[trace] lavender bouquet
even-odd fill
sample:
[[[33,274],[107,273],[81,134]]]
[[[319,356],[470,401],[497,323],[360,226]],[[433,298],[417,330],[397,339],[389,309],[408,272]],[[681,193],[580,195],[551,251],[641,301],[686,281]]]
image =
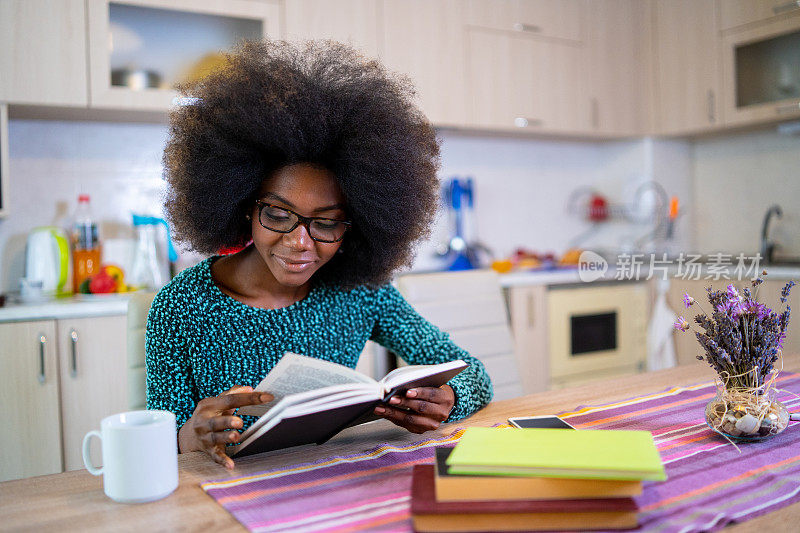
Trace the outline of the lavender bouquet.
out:
[[[682,297],[686,308],[697,306],[702,312],[693,318],[702,331],[694,327],[683,317],[679,317],[673,327],[684,332],[691,329],[706,353],[696,357],[707,362],[718,374],[718,396],[706,407],[706,418],[710,427],[726,436],[742,440],[759,439],[779,433],[788,425],[788,412],[782,404],[772,400],[773,381],[778,375],[774,365],[779,361],[791,311],[787,301],[795,281],[789,281],[780,292],[780,308],[777,312],[757,301],[757,292],[764,279],[760,277],[751,282],[753,288],[746,287],[740,293],[731,283],[725,291],[714,291],[710,286],[706,290],[712,313],[707,313],[697,300],[687,294]]]

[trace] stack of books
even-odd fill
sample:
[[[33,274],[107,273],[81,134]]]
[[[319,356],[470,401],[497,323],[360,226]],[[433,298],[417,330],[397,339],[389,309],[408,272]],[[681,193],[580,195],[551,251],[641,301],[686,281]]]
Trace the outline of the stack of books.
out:
[[[664,469],[650,432],[640,431],[487,428],[468,428],[456,447],[436,448],[436,465],[418,465],[414,467],[411,502],[412,519],[416,532],[461,531],[514,531],[580,529],[627,529],[637,527],[637,507],[633,497],[642,493],[642,480],[666,480]]]

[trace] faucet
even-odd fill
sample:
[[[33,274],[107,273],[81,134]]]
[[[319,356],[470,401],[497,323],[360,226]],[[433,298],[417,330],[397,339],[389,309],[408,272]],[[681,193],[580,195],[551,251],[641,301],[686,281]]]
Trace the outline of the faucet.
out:
[[[761,234],[761,255],[763,260],[768,264],[773,262],[773,255],[775,248],[775,244],[768,241],[768,236],[769,224],[772,217],[774,214],[778,218],[782,218],[782,210],[780,206],[776,204],[772,204],[768,209],[764,216]]]

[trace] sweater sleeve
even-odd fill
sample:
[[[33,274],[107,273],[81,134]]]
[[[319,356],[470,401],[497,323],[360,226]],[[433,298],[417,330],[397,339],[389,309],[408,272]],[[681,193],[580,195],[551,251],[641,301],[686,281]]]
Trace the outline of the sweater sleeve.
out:
[[[447,333],[443,332],[417,313],[392,285],[386,285],[377,290],[377,316],[371,339],[393,352],[409,364],[437,364],[462,358],[469,366],[448,382],[455,392],[456,400],[447,422],[451,422],[468,417],[489,403],[493,396],[493,387],[483,364],[453,342]]]
[[[145,335],[147,408],[170,411],[176,415],[176,424],[178,431],[192,415],[197,401],[193,393],[194,388],[186,335],[183,327],[185,310],[175,301],[173,293],[168,287],[157,294],[149,311]]]

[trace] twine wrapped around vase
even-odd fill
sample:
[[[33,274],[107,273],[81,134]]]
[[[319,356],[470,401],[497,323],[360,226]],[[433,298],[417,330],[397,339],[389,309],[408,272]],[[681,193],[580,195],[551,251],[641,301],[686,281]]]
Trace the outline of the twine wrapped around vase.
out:
[[[789,418],[788,410],[774,398],[776,390],[774,383],[781,371],[775,370],[763,385],[756,385],[758,377],[757,367],[751,371],[736,375],[720,375],[715,381],[717,396],[706,407],[706,419],[709,426],[730,440],[730,438],[741,440],[758,440],[779,434],[788,426]]]

